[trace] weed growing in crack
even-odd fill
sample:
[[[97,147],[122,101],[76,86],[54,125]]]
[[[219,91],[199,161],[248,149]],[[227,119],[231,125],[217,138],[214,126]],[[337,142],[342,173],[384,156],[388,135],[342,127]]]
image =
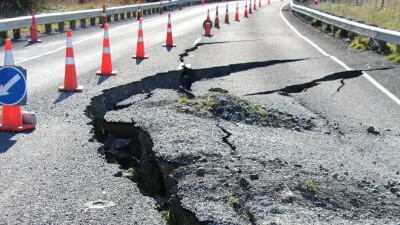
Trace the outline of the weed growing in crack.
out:
[[[241,206],[240,205],[240,203],[239,198],[233,195],[229,197],[229,202],[235,207]]]
[[[312,180],[307,180],[305,183],[306,186],[308,191],[309,191],[316,195],[320,195],[321,194],[319,190],[318,191],[318,187],[314,184]]]
[[[167,222],[167,225],[177,225],[177,221],[174,218],[174,217],[170,211],[165,211],[164,210],[163,215]]]
[[[184,96],[180,98],[179,98],[176,103],[178,104],[182,104],[188,102],[189,100],[189,98],[185,96]]]

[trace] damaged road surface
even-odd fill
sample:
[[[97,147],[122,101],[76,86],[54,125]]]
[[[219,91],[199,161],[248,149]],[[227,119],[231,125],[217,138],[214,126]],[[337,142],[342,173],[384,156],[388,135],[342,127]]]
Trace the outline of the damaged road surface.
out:
[[[294,59],[233,64],[205,69],[193,69],[185,67],[180,70],[154,75],[135,82],[109,89],[93,99],[86,112],[93,121],[95,139],[104,144],[98,151],[110,163],[119,163],[121,171],[113,175],[134,181],[144,195],[153,197],[157,204],[157,208],[165,217],[168,224],[313,224],[386,223],[400,218],[397,188],[400,184],[377,177],[373,174],[376,168],[370,167],[369,157],[360,158],[350,150],[349,142],[344,139],[340,130],[332,127],[326,119],[310,112],[306,118],[244,99],[221,88],[213,87],[204,92],[201,87],[204,79],[206,85],[215,78],[227,78],[243,71],[282,64],[296,63],[303,60]],[[377,141],[377,145],[388,149],[392,146]],[[360,138],[351,142],[361,144],[364,139]],[[359,76],[359,72],[355,72],[352,78]],[[191,90],[192,85],[196,85],[196,90]]]

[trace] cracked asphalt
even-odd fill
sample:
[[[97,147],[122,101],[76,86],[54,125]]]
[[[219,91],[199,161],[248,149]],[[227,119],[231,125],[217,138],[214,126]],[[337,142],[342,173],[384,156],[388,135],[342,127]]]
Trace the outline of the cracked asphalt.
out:
[[[215,3],[191,7],[172,13],[172,24],[175,41],[179,45],[170,51],[160,47],[165,37],[167,14],[146,17],[144,21],[144,39],[149,60],[135,61],[131,59],[136,43],[137,24],[136,19],[111,23],[111,49],[117,76],[108,79],[96,77],[101,54],[102,31],[98,27],[78,30],[73,33],[79,83],[87,88],[83,94],[60,94],[55,91],[62,82],[64,62],[64,34],[57,34],[41,38],[44,44],[27,46],[22,42],[13,44],[16,63],[28,69],[28,103],[23,109],[37,113],[38,120],[37,129],[30,134],[0,134],[0,224],[167,224],[163,211],[169,211],[177,224],[399,224],[400,161],[396,155],[400,145],[400,107],[360,75],[364,70],[396,96],[400,96],[399,65],[393,64],[377,53],[352,51],[346,42],[329,36],[299,20],[284,8],[283,16],[303,34],[330,54],[337,57],[355,70],[346,71],[328,57],[322,55],[292,31],[280,17],[280,7],[288,2],[272,1],[256,11],[249,18],[213,29],[211,38],[201,36],[201,24],[209,7],[214,14]],[[224,88],[232,95],[303,118],[314,120],[316,126],[313,130],[300,132],[284,128],[264,127],[209,118],[203,118],[179,112],[173,107],[181,96],[197,97],[206,94],[210,88]],[[129,158],[139,159],[139,165],[129,166],[137,169],[139,178],[127,179],[120,174],[127,171],[121,157],[101,151],[127,151]],[[85,203],[99,200],[112,201],[115,205],[99,211],[90,210]],[[96,138],[96,119],[105,119],[106,123]],[[380,133],[376,135],[366,131],[371,125]],[[187,65],[180,72],[177,68],[182,61]],[[232,16],[235,3],[229,3]],[[199,43],[194,48],[192,43],[200,37]],[[0,59],[5,56],[2,48]]]

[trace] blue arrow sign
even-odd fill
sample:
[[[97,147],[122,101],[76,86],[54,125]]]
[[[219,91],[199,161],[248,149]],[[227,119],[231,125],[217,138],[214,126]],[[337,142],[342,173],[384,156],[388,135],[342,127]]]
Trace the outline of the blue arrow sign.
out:
[[[26,84],[26,70],[21,67],[0,67],[0,105],[5,105],[9,106],[16,105],[24,105],[26,102],[26,91],[27,93]]]

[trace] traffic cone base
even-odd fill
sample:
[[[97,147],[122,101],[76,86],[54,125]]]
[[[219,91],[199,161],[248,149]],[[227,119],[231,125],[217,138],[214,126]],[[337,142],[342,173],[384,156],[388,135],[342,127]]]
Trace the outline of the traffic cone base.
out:
[[[33,43],[40,43],[43,41],[40,39],[36,40],[36,41],[29,39],[28,38],[28,42],[32,44]]]
[[[116,76],[117,75],[117,71],[113,71],[110,73],[102,73],[101,71],[97,71],[96,74],[98,76]]]
[[[147,59],[150,57],[146,55],[142,57],[137,57],[135,54],[134,56],[133,54],[132,59]]]
[[[68,88],[64,86],[60,86],[58,89],[59,92],[74,92],[79,93],[83,92],[83,86],[78,86],[75,88]]]
[[[4,124],[0,124],[0,132],[19,132],[30,131],[35,129],[35,124],[27,124],[23,123],[22,115],[20,106],[3,106],[2,113],[3,113],[2,118],[2,123]]]
[[[161,46],[166,47],[176,47],[176,44],[170,45],[164,44]]]
[[[0,132],[10,132],[14,133],[19,132],[31,131],[35,129],[35,124],[23,124],[20,126],[9,126],[0,124]]]

